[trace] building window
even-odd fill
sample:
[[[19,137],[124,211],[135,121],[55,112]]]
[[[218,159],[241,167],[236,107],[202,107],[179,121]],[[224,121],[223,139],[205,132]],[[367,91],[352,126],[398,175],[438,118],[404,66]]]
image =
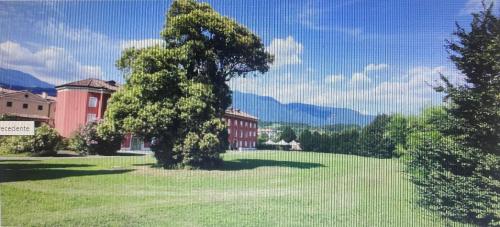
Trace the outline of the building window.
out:
[[[27,109],[28,108],[28,104],[24,103],[26,104],[23,104],[23,109]]]
[[[87,122],[91,122],[96,120],[96,114],[87,114]]]
[[[228,126],[232,125],[231,124],[231,119],[227,119]]]
[[[89,97],[88,103],[88,107],[97,107],[97,101],[98,101],[97,97]]]
[[[12,107],[12,102],[7,102],[6,105],[8,107]]]
[[[38,105],[38,109],[39,111],[43,110],[43,106],[42,105]]]
[[[24,97],[27,98],[30,96],[27,94],[25,94]]]
[[[247,141],[244,141],[244,147],[247,147]]]
[[[231,134],[231,130],[232,129],[228,128],[228,135]]]

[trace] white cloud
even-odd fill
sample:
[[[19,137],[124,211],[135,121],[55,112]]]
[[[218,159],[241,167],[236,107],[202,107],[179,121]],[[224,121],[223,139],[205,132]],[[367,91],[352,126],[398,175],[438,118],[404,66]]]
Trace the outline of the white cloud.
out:
[[[294,65],[302,63],[302,59],[303,45],[300,43],[294,40],[294,38],[290,36],[286,37],[288,38],[283,39],[279,39],[279,38],[272,40],[271,44],[267,48],[268,52],[275,56],[273,67],[279,67],[287,65]]]
[[[135,48],[140,49],[148,47],[157,45],[161,45],[165,43],[164,40],[160,39],[139,39],[135,40],[130,40],[122,41],[120,46],[122,50],[125,49],[134,47],[132,48]]]
[[[358,1],[344,1],[332,3],[333,2],[323,3],[318,1],[312,2],[313,1],[308,1],[302,6],[298,8],[300,9],[296,18],[301,25],[309,29],[317,31],[332,31],[344,34],[355,37],[357,37],[363,34],[363,30],[361,28],[342,26],[328,25],[328,26],[324,24],[324,21],[328,21],[328,15],[333,13],[336,9],[342,9],[346,7],[356,3]],[[326,5],[330,6],[332,8],[325,8]]]
[[[0,67],[18,70],[31,74],[42,80],[50,83],[57,84],[71,80],[80,79],[89,77],[100,78],[103,76],[103,72],[99,66],[87,65],[83,64],[78,61],[69,53],[65,49],[57,47],[47,47],[36,50],[32,50],[25,47],[18,43],[10,41],[0,43]]]
[[[357,85],[369,83],[371,82],[371,81],[370,77],[369,79],[366,73],[364,73],[356,72],[355,74],[354,72],[351,78],[351,84],[353,85]]]
[[[375,64],[371,63],[373,64],[369,64],[364,67],[362,72],[356,72],[352,74],[351,81],[350,81],[352,86],[355,86],[366,85],[372,82],[372,80],[369,76],[370,73],[373,73],[378,71],[382,71],[388,69],[389,65],[387,64]]]
[[[474,12],[478,12],[482,10],[483,10],[482,0],[468,0],[464,7],[461,11],[460,13],[463,15],[468,15]],[[485,0],[486,6],[488,6],[492,3],[494,4],[494,8],[497,12],[500,8],[500,0]]]
[[[107,43],[112,42],[107,35],[97,32],[91,30],[86,28],[72,28],[61,22],[57,22],[49,20],[50,21],[43,21],[36,24],[38,30],[55,39],[65,39],[74,42],[84,42]]]
[[[390,66],[386,64],[367,64],[369,65],[365,66],[364,71],[366,72],[375,71],[379,71],[387,69]]]
[[[325,80],[328,83],[335,84],[343,81],[346,78],[342,75],[330,75],[326,77]]]
[[[425,107],[440,104],[442,100],[442,95],[434,91],[431,85],[435,85],[439,79],[440,73],[453,78],[458,78],[456,73],[443,66],[436,67],[415,67],[398,76],[393,81],[394,76],[381,77],[377,80],[370,80],[364,72],[355,72],[350,79],[346,78],[339,81],[342,75],[330,75],[318,81],[317,75],[306,71],[302,73],[290,73],[282,74],[278,72],[272,72],[264,76],[255,78],[236,79],[230,82],[231,89],[267,96],[271,96],[284,103],[299,102],[327,106],[350,108],[367,114],[391,113],[416,114]],[[336,84],[328,83],[335,80]],[[357,80],[357,84],[352,83]]]

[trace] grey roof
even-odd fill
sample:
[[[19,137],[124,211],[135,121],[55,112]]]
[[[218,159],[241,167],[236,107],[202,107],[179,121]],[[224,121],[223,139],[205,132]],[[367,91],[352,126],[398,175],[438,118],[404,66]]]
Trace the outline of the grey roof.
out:
[[[226,116],[227,115],[231,115],[244,118],[250,119],[257,120],[258,118],[247,113],[243,112],[238,109],[237,109],[230,108],[225,111]]]

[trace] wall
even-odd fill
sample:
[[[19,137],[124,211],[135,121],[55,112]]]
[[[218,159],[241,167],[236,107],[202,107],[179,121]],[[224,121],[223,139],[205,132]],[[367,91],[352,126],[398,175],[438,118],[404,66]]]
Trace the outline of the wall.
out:
[[[228,140],[232,149],[241,148],[239,147],[246,148],[255,148],[257,141],[257,130],[258,128],[257,121],[253,119],[243,118],[230,115],[226,115],[224,118],[228,127],[229,137],[228,135]],[[238,122],[236,125],[236,121]]]
[[[58,132],[64,137],[70,137],[73,133],[76,130],[82,125],[86,124],[86,120],[88,97],[88,92],[84,90],[59,90],[57,96],[57,104],[55,114],[55,127]]]
[[[40,118],[45,122],[49,122],[51,107],[50,102],[46,100],[35,94],[27,92],[15,92],[17,93],[8,94],[4,96],[0,97],[0,114],[6,114],[24,117],[33,119]],[[7,102],[12,102],[12,107],[7,107]],[[28,108],[23,108],[23,104],[28,104]],[[38,106],[42,106],[42,110],[38,110]]]

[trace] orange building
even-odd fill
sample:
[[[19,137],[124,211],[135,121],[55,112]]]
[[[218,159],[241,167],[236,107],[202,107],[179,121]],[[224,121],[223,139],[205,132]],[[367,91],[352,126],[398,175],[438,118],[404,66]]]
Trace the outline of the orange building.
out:
[[[19,91],[2,88],[0,86],[0,115],[5,115],[13,117],[18,120],[27,120],[34,121],[36,125],[40,125],[40,123],[46,123],[50,125],[50,126],[54,126],[54,119],[56,103],[55,97],[49,96],[45,93],[41,94],[35,94],[28,91]]]

